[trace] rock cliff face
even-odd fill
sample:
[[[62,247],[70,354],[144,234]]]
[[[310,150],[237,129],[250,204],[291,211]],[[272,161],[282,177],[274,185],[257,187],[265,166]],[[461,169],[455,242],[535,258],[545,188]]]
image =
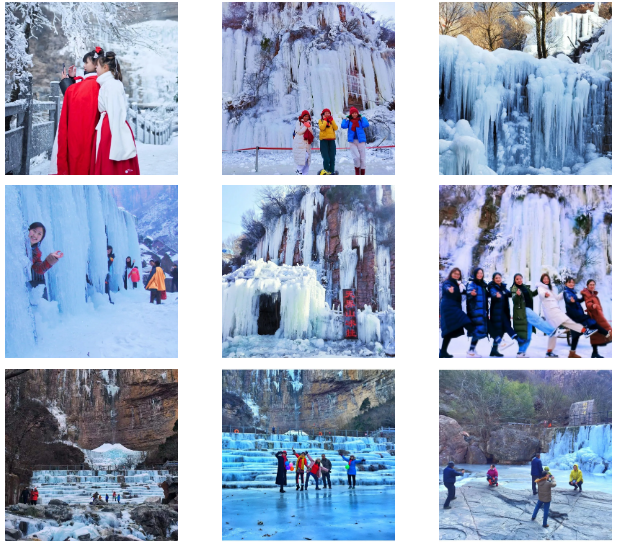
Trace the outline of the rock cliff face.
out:
[[[360,414],[360,406],[367,397],[373,408],[395,398],[395,370],[288,370],[284,371],[268,370],[224,370],[222,376],[223,406],[223,425],[247,425],[268,428],[275,426],[280,434],[290,429],[323,427],[336,428]]]
[[[34,370],[11,380],[11,387],[6,391],[5,403],[17,403],[22,399],[37,399],[44,403],[58,420],[63,437],[86,449],[94,449],[105,443],[120,443],[133,450],[148,450],[165,442],[165,438],[173,434],[172,428],[178,417],[178,372],[174,369],[146,370],[142,369],[92,370],[67,369],[63,370],[45,369]]]

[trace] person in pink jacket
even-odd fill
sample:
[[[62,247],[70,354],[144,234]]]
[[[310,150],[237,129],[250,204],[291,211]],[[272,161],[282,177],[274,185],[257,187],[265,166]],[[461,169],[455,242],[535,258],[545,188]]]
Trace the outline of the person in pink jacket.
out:
[[[494,464],[491,464],[489,469],[487,473],[487,479],[490,486],[494,485],[498,487],[498,472]]]
[[[307,467],[307,471],[305,489],[308,489],[309,477],[313,475],[316,485],[316,490],[321,490],[319,487],[319,479],[322,477],[320,460],[314,460],[307,452],[307,457],[310,463]]]

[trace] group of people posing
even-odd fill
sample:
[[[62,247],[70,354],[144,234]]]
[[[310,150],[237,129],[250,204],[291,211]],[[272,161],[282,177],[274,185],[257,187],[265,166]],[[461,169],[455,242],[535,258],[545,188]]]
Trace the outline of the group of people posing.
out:
[[[140,175],[140,170],[134,136],[127,120],[127,99],[122,82],[122,74],[119,61],[113,51],[105,52],[101,47],[97,47],[83,56],[84,77],[77,76],[75,66],[69,67],[68,72],[63,69],[60,85],[64,98],[51,158],[49,174],[60,175]]]
[[[494,340],[489,357],[504,357],[500,351],[518,342],[517,358],[530,357],[526,354],[532,339],[532,334],[538,330],[548,336],[546,357],[551,358],[559,357],[554,351],[556,346],[557,336],[563,327],[571,330],[571,339],[569,358],[580,358],[576,351],[580,337],[590,338],[593,358],[601,358],[598,348],[612,342],[611,326],[604,315],[594,279],[588,280],[580,295],[576,294],[574,277],[567,277],[562,295],[565,304],[566,314],[560,307],[560,296],[547,273],[542,274],[534,290],[524,282],[521,274],[515,274],[510,290],[499,272],[494,273],[490,282],[486,282],[482,268],[474,269],[472,277],[464,284],[460,268],[453,268],[441,287],[440,324],[443,339],[439,358],[453,358],[447,351],[451,339],[464,335],[464,329],[471,341],[466,357],[482,357],[476,352],[478,341],[490,337]],[[544,319],[533,310],[533,298],[539,296]],[[511,313],[510,298],[513,303]],[[466,307],[464,312],[463,301]]]
[[[351,107],[348,116],[341,121],[341,128],[348,130],[347,137],[349,148],[353,160],[356,175],[365,175],[366,165],[366,145],[367,139],[365,131],[369,126],[369,121],[359,113],[357,108]],[[304,110],[300,115],[296,123],[293,140],[293,155],[296,166],[296,174],[303,175],[308,175],[311,162],[311,151],[314,138],[311,117],[308,111]],[[335,169],[336,145],[336,131],[340,128],[333,118],[329,109],[323,109],[318,124],[319,130],[320,150],[323,161],[323,169],[319,174],[339,174]]]
[[[319,485],[320,479],[322,479],[323,487],[332,489],[330,476],[332,468],[332,463],[323,453],[319,459],[314,460],[307,451],[297,454],[293,448],[293,454],[296,458],[296,490],[304,491],[308,490],[309,482],[311,477],[315,480],[316,490],[320,490]],[[283,487],[287,485],[287,472],[291,466],[287,459],[287,451],[279,451],[275,454],[278,464],[276,480],[276,484],[280,486],[280,492],[285,493]],[[346,462],[348,481],[348,488],[354,489],[356,485],[356,466],[357,460],[355,456],[351,454],[348,459],[340,453],[341,458]],[[363,458],[359,463],[366,462]]]

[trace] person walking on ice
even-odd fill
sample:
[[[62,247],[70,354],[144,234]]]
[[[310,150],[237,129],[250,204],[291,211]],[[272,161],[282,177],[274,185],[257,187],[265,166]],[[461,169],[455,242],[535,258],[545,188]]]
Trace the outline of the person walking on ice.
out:
[[[348,117],[343,119],[341,125],[341,129],[348,129],[348,141],[350,148],[350,152],[354,161],[355,175],[365,175],[366,165],[366,154],[365,156],[367,138],[364,129],[369,128],[369,122],[366,118],[361,116],[357,108],[351,106]]]
[[[350,455],[350,457],[346,458],[341,454],[342,459],[348,463],[348,468],[347,472],[348,478],[348,488],[354,489],[356,484],[356,465],[357,461],[355,455]],[[364,464],[365,460],[364,459],[359,462]]]
[[[448,492],[446,500],[443,506],[444,509],[451,509],[450,502],[456,499],[455,485],[456,481],[456,477],[463,477],[465,471],[463,468],[460,473],[454,469],[454,465],[455,465],[453,461],[449,461],[447,465],[443,471],[443,485],[447,488]]]
[[[535,481],[538,485],[538,500],[533,512],[531,520],[535,520],[541,506],[543,506],[543,527],[548,528],[547,522],[551,501],[551,488],[556,487],[556,484],[552,475],[545,471],[543,471],[542,476]]]
[[[321,118],[318,123],[319,129],[320,150],[323,161],[323,170],[319,174],[338,174],[335,170],[336,144],[336,133],[338,126],[332,116],[330,110],[326,108],[321,112]]]
[[[573,469],[570,474],[569,479],[569,485],[573,486],[575,492],[582,492],[583,478],[582,471],[578,468],[578,464],[574,464]]]
[[[304,110],[299,117],[295,127],[293,143],[293,156],[296,167],[296,174],[301,175],[308,175],[311,162],[311,148],[314,138],[311,126],[311,119],[308,111]]]

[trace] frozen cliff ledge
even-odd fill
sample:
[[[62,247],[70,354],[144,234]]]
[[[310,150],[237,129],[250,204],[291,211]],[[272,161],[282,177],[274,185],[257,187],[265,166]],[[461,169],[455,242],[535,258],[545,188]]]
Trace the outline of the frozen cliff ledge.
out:
[[[442,509],[446,496],[446,491],[440,492],[439,502],[440,516],[440,540],[612,540],[612,495],[600,492],[585,492],[575,494],[559,486],[553,489],[547,529],[542,527],[542,509],[534,522],[531,519],[537,497],[532,495],[530,490],[514,490],[502,488],[490,488],[483,484],[470,484],[457,488],[457,499],[451,503],[451,510]]]

